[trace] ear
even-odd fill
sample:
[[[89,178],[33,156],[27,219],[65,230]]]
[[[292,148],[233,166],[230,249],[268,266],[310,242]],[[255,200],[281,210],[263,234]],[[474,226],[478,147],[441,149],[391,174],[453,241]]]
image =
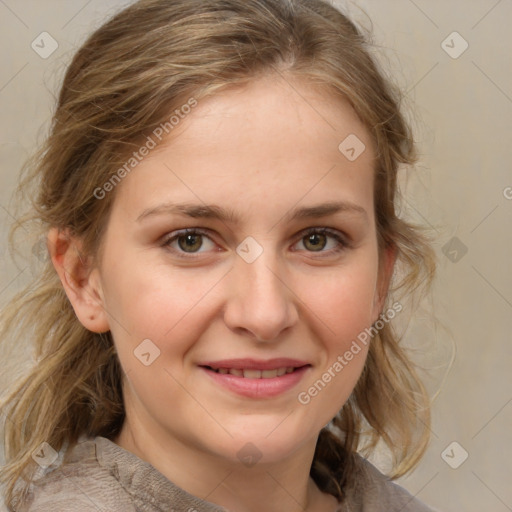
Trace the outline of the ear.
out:
[[[51,228],[48,234],[47,241],[48,249],[51,259],[73,308],[81,324],[90,331],[99,333],[110,331],[106,312],[104,308],[104,302],[99,269],[91,267],[91,258],[85,256],[82,252],[82,245],[79,239],[70,235],[69,231],[56,228]]]
[[[378,275],[377,284],[374,297],[373,321],[375,322],[382,312],[389,288],[393,272],[397,254],[397,249],[394,244],[390,244],[383,249],[380,260],[379,277]]]

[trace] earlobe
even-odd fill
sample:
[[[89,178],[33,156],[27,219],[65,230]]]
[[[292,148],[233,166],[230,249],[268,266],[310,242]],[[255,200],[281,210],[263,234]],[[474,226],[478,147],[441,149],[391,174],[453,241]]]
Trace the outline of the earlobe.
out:
[[[104,306],[104,300],[99,269],[91,267],[91,258],[83,255],[81,242],[77,237],[71,236],[68,230],[61,230],[55,227],[50,229],[47,239],[48,250],[53,264],[68,298],[81,324],[87,329],[93,332],[106,332],[110,329],[106,312]]]

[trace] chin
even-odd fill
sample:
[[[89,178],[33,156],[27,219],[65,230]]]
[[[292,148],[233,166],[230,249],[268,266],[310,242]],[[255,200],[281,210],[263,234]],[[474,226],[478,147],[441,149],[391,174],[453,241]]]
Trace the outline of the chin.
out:
[[[241,463],[247,467],[251,467],[258,463],[266,463],[271,464],[280,462],[291,456],[309,441],[314,449],[320,428],[316,430],[312,430],[309,436],[303,425],[297,425],[290,429],[282,417],[278,420],[264,421],[252,421],[237,430],[229,430],[233,437],[225,440],[225,444],[221,448],[222,456],[228,458],[230,462]]]

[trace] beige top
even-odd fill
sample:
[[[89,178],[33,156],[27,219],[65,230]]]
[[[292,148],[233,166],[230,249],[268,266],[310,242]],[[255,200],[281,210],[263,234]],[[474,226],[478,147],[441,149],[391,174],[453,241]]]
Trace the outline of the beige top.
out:
[[[16,512],[62,512],[66,511],[95,512],[228,512],[224,508],[190,494],[170,481],[150,464],[104,437],[98,436],[93,439],[82,437],[77,445],[72,449],[69,464],[63,465],[58,462],[56,468],[51,466],[37,479],[31,483],[27,500],[16,508]],[[392,482],[365,459],[358,457],[358,487],[349,490],[346,501],[339,507],[338,512],[434,512],[403,489]]]

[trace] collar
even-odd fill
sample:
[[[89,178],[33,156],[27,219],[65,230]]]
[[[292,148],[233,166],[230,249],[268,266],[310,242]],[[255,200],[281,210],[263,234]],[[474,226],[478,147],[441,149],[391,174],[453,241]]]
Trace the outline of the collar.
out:
[[[224,508],[201,499],[183,490],[168,479],[149,463],[145,461],[106,438],[98,435],[94,440],[96,447],[96,454],[99,464],[108,470],[118,480],[121,485],[132,497],[138,510],[156,510],[168,512],[170,503],[174,512],[227,512]]]

